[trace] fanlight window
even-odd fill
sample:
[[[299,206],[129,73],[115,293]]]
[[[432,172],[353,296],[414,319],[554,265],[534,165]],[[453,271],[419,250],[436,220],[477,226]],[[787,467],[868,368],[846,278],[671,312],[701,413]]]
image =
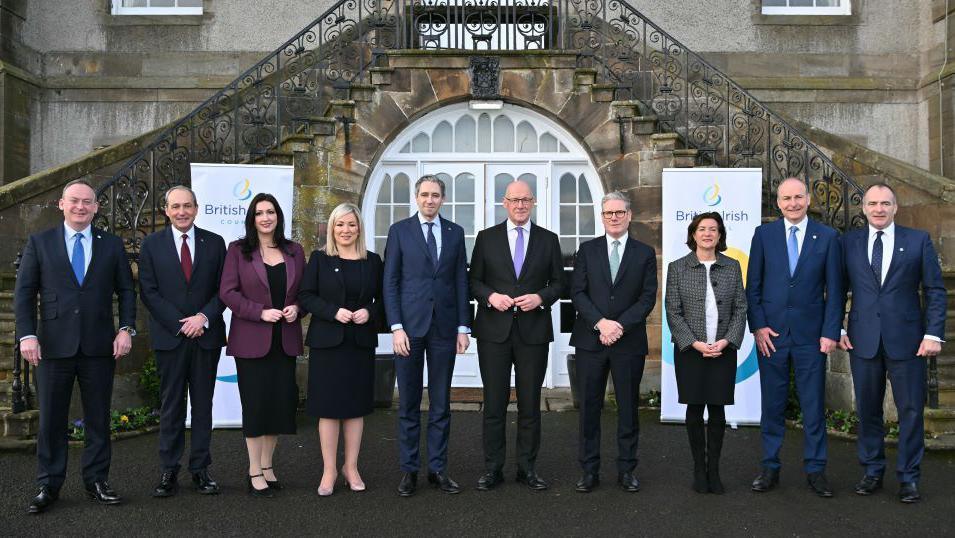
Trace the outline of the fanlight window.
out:
[[[546,131],[538,132],[538,128],[527,121],[521,120],[515,125],[513,120],[506,114],[497,114],[493,119],[489,113],[483,113],[476,117],[465,113],[453,125],[447,121],[441,121],[429,131],[422,131],[414,134],[410,141],[404,144],[399,153],[405,154],[418,153],[524,153],[528,154],[547,153],[569,153],[568,149],[553,133]]]

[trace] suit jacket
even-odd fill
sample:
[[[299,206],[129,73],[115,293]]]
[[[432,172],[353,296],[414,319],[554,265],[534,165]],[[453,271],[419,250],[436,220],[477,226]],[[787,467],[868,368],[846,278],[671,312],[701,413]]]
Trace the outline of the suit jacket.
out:
[[[222,315],[224,308],[218,294],[226,250],[223,238],[215,233],[195,227],[192,275],[188,283],[183,272],[171,227],[167,227],[146,237],[142,243],[139,265],[140,295],[143,303],[150,313],[150,332],[153,350],[173,350],[187,337],[178,333],[183,323],[178,320],[201,312],[208,320],[209,326],[197,340],[197,344],[204,349],[216,349],[225,345],[225,328]]]
[[[834,229],[809,219],[794,275],[790,276],[787,243],[789,226],[783,218],[773,222],[756,227],[751,246],[746,287],[749,325],[752,330],[769,327],[779,334],[775,341],[801,345],[817,344],[821,336],[839,341],[843,315],[842,249],[838,234]]]
[[[257,358],[265,356],[269,352],[273,324],[261,320],[262,310],[273,308],[265,265],[258,250],[252,252],[251,259],[246,259],[241,250],[239,240],[228,245],[219,292],[219,296],[224,305],[232,310],[232,314],[227,345],[227,354],[235,357],[246,358]],[[305,264],[304,250],[298,243],[290,242],[289,252],[284,254],[287,280],[286,284],[285,305],[297,304],[297,297]],[[283,350],[287,355],[296,356],[303,354],[301,315],[292,324],[281,321]]]
[[[335,319],[336,312],[345,305],[346,294],[341,259],[337,256],[330,256],[323,250],[314,250],[305,269],[298,297],[300,306],[313,316],[304,342],[313,348],[327,348],[337,346],[344,341],[344,325]],[[368,252],[367,259],[359,261],[361,286],[358,303],[370,313],[369,319],[365,324],[355,325],[355,337],[357,345],[374,349],[377,345],[377,330],[382,320],[382,305],[381,284],[383,265],[380,257],[372,252]]]
[[[385,250],[383,294],[387,325],[402,324],[404,330],[410,337],[425,337],[434,323],[438,333],[445,338],[452,338],[457,332],[457,327],[470,325],[471,318],[468,292],[466,254],[463,228],[439,216],[442,238],[442,246],[439,262],[436,269],[428,248],[416,213],[408,218],[395,223],[389,229]]]
[[[894,244],[890,265],[881,288],[870,266],[868,255],[868,226],[846,232],[842,239],[845,258],[845,274],[847,290],[852,292],[852,304],[849,312],[848,335],[854,348],[853,354],[862,358],[871,358],[878,354],[880,339],[889,357],[896,359],[913,359],[925,334],[943,338],[946,313],[946,293],[936,252],[927,232],[896,225]],[[921,285],[923,300],[918,296]]]
[[[560,247],[556,234],[532,223],[527,250],[520,275],[515,274],[507,236],[507,221],[478,232],[473,252],[470,273],[470,283],[472,295],[478,303],[472,334],[476,338],[498,343],[505,342],[509,337],[513,323],[517,323],[524,343],[539,344],[553,341],[553,331],[550,307],[559,299],[564,286],[564,273]],[[490,306],[487,299],[494,292],[514,297],[532,293],[538,294],[542,300],[540,307],[528,312],[508,310],[502,313]]]
[[[705,309],[706,287],[706,268],[698,259],[694,251],[668,265],[665,296],[666,316],[672,339],[681,351],[687,349],[696,341],[706,342],[706,316]],[[740,349],[746,325],[747,302],[739,262],[718,252],[717,259],[711,268],[710,277],[717,303],[718,317],[716,340],[725,339],[736,349]]]
[[[580,245],[576,257],[571,282],[571,296],[577,314],[570,340],[572,346],[591,351],[600,351],[607,348],[599,340],[599,332],[593,328],[601,318],[618,321],[623,327],[623,336],[609,349],[637,355],[646,355],[648,351],[646,328],[646,319],[655,305],[657,289],[657,268],[655,251],[648,245],[629,237],[625,239],[626,245],[616,277],[612,282],[606,236],[599,236]]]
[[[135,327],[136,302],[133,278],[122,240],[118,237],[92,227],[92,255],[82,286],[78,283],[69,260],[64,239],[64,228],[62,224],[30,236],[23,253],[15,287],[16,338],[31,335],[38,336],[44,359],[67,358],[82,352],[85,356],[113,356],[113,342],[117,331],[114,323],[113,296],[117,296],[120,327]],[[40,319],[37,325],[37,294],[40,298]]]

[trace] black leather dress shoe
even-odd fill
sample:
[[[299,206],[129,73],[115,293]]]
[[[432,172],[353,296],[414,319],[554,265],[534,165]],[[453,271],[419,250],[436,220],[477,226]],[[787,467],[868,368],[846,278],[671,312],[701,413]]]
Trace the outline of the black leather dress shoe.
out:
[[[632,472],[619,473],[618,480],[618,485],[623,490],[631,493],[640,491],[640,484],[638,479],[634,476]]]
[[[192,480],[195,490],[199,493],[205,495],[214,495],[220,492],[218,484],[212,479],[207,470],[203,470],[192,474]]]
[[[122,498],[111,488],[107,482],[103,481],[98,481],[90,484],[86,484],[86,491],[89,498],[101,504],[108,505],[116,505],[122,503]]]
[[[868,496],[872,494],[883,487],[883,477],[881,476],[865,475],[855,487],[855,493],[862,496]]]
[[[577,483],[576,482],[575,490],[580,493],[590,493],[593,489],[599,485],[599,478],[597,474],[585,473]]]
[[[487,472],[479,478],[477,485],[477,490],[482,491],[487,491],[492,489],[504,481],[504,477],[502,471],[495,471],[493,472]]]
[[[445,473],[429,472],[428,477],[428,482],[442,491],[449,494],[458,494],[461,490],[459,485]]]
[[[525,485],[531,489],[537,491],[542,491],[548,489],[549,486],[547,482],[540,477],[535,471],[524,471],[518,470],[516,477],[516,481]]]
[[[902,503],[910,504],[919,502],[921,498],[917,487],[917,483],[913,482],[902,482],[898,493],[899,499]]]
[[[266,477],[266,481],[270,489],[275,491],[279,491],[283,489],[283,487],[279,480],[268,480]],[[263,471],[268,470],[272,470],[272,467],[265,467],[260,469]]]
[[[260,473],[256,475],[247,475],[247,490],[249,495],[260,498],[274,498],[274,491],[267,485],[262,489],[256,488],[253,482],[253,478],[263,477],[264,481],[264,475]]]
[[[764,468],[757,478],[753,482],[750,489],[755,492],[768,492],[777,486],[779,482],[779,470]]]
[[[397,490],[399,495],[403,497],[409,497],[415,494],[417,486],[417,472],[405,472],[402,477]]]
[[[811,473],[807,474],[807,482],[810,489],[818,496],[824,498],[832,498],[833,493],[823,472],[819,472],[815,473]]]
[[[152,494],[153,498],[162,498],[174,496],[178,491],[178,486],[177,471],[164,471],[161,476],[159,484],[155,488]]]
[[[38,514],[48,509],[58,498],[59,491],[49,488],[51,487],[45,485],[40,488],[38,493],[31,501],[27,511],[32,514]]]

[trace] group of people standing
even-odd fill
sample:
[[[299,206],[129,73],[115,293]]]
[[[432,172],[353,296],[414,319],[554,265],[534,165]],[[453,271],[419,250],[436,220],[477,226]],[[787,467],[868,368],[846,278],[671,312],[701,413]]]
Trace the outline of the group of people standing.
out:
[[[140,296],[150,315],[150,335],[162,384],[159,450],[162,471],[154,497],[175,495],[185,443],[186,393],[190,396],[192,430],[188,466],[196,492],[215,495],[220,489],[209,473],[213,391],[221,347],[235,357],[248,461],[247,490],[252,496],[270,497],[283,488],[272,465],[279,435],[296,433],[296,357],[310,346],[306,411],[317,418],[324,467],[317,494],[332,495],[340,473],[351,491],[366,489],[357,466],[364,419],[373,410],[374,352],[380,330],[392,332],[398,387],[399,496],[415,495],[420,469],[421,405],[424,370],[428,368],[427,481],[449,495],[462,490],[449,474],[450,388],[455,358],[476,338],[484,393],[483,428],[484,468],[476,489],[489,491],[504,481],[507,414],[513,368],[517,397],[516,481],[536,491],[550,487],[536,467],[541,437],[540,397],[553,333],[550,310],[567,285],[577,314],[570,342],[576,348],[580,409],[578,492],[591,492],[600,482],[600,418],[609,373],[613,378],[618,408],[616,475],[620,490],[638,492],[637,465],[639,389],[648,348],[646,326],[658,292],[656,252],[627,233],[632,216],[629,197],[614,191],[600,201],[605,235],[580,244],[570,282],[566,283],[558,237],[530,220],[536,200],[530,185],[520,180],[508,185],[502,201],[508,219],[478,233],[468,270],[463,228],[439,215],[446,187],[440,178],[425,174],[413,186],[418,213],[391,226],[383,259],[368,250],[359,208],[345,202],[330,213],[324,247],[306,258],[302,246],[286,238],[283,210],[270,193],[254,196],[246,214],[244,237],[226,246],[222,237],[193,225],[199,208],[192,189],[178,185],[165,193],[164,209],[170,225],[143,240],[139,263]],[[916,502],[922,444],[925,356],[939,353],[945,314],[945,293],[937,258],[927,233],[894,225],[895,195],[886,184],[869,187],[862,205],[870,227],[840,236],[833,230],[806,217],[810,198],[802,180],[788,179],[780,183],[777,200],[784,218],[756,229],[745,289],[740,263],[726,256],[726,229],[719,213],[697,214],[687,229],[688,254],[668,266],[665,297],[666,316],[673,338],[679,401],[687,405],[686,426],[694,463],[693,489],[722,494],[719,465],[725,422],[724,406],[733,404],[737,357],[748,317],[759,349],[763,402],[763,469],[751,489],[766,492],[778,483],[790,363],[794,369],[806,430],[805,467],[810,487],[821,496],[832,496],[824,475],[826,456],[823,405],[826,354],[837,345],[850,351],[860,422],[860,459],[867,472],[855,491],[866,496],[881,487],[885,466],[881,407],[887,371],[900,412],[899,480],[901,501]],[[15,293],[17,332],[23,357],[36,367],[41,416],[37,446],[39,491],[27,511],[42,513],[57,500],[66,475],[68,410],[74,379],[82,392],[87,442],[83,457],[83,480],[90,498],[106,505],[122,502],[107,482],[110,458],[109,409],[115,361],[129,353],[135,333],[135,290],[122,240],[90,225],[98,208],[93,188],[82,180],[67,184],[59,202],[65,224],[30,237],[24,252]],[[854,292],[847,334],[840,334],[847,286]],[[113,296],[118,297],[120,330],[113,330]],[[227,306],[232,313],[228,339],[222,314]],[[344,462],[338,469],[338,439],[344,443]],[[300,320],[312,315],[304,340]],[[478,305],[472,324],[472,298]]]

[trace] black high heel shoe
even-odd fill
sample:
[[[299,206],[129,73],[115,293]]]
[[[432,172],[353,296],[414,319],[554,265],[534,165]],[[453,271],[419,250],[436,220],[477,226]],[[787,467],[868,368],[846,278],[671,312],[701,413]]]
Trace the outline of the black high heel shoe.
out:
[[[272,498],[274,495],[269,486],[263,489],[256,489],[252,482],[252,479],[258,477],[265,477],[262,473],[255,475],[248,475],[248,493],[255,497],[268,498]]]
[[[267,478],[266,481],[269,488],[276,491],[284,489],[278,480],[270,481]],[[261,468],[261,470],[273,470],[272,466],[267,468]]]

